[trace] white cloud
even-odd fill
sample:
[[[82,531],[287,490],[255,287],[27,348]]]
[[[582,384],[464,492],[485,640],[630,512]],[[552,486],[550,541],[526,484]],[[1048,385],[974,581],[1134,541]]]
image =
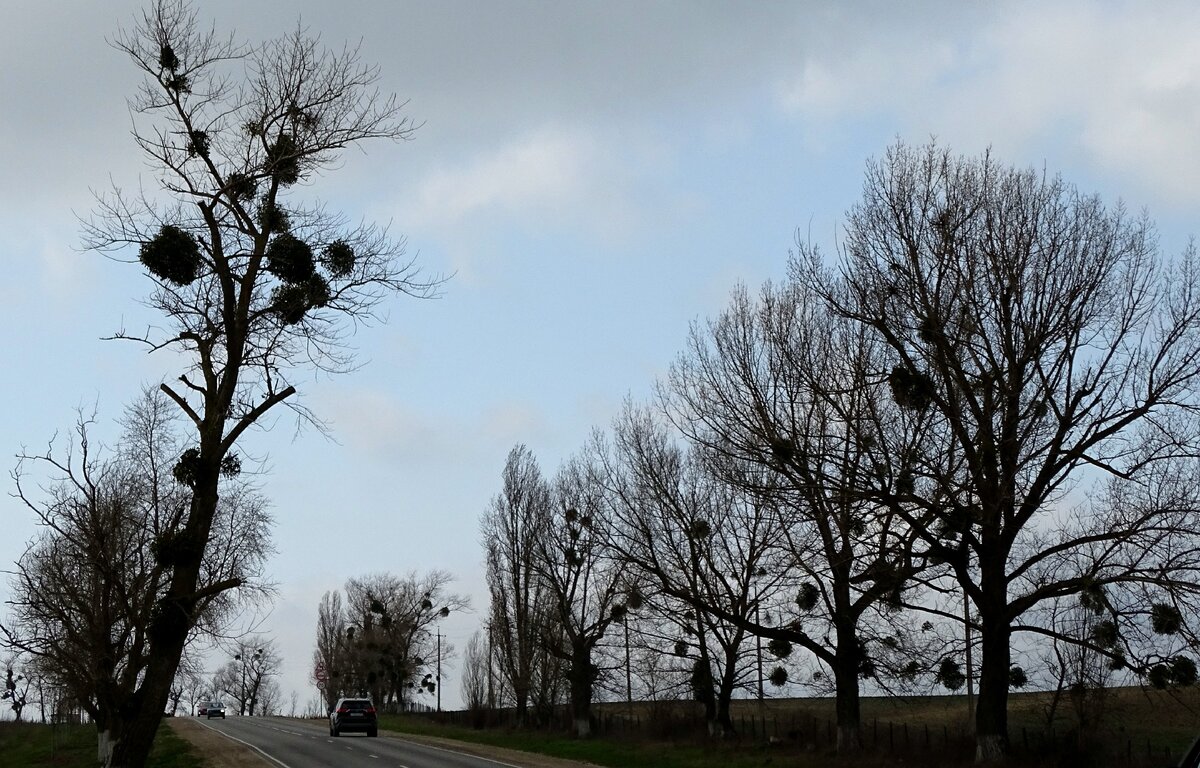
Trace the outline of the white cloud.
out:
[[[956,59],[956,50],[946,42],[907,47],[901,50],[869,43],[831,51],[818,49],[803,59],[799,72],[779,78],[774,88],[779,105],[786,111],[808,119],[832,120],[843,116],[887,110],[904,109],[909,102],[914,86],[923,86],[953,70]]]
[[[416,225],[454,225],[479,214],[489,212],[522,215],[565,209],[585,194],[594,174],[597,152],[595,143],[585,136],[554,128],[543,128],[455,168],[442,167],[434,170],[418,185],[418,203],[406,219]]]
[[[991,17],[976,25],[948,17],[944,26],[924,25],[920,45],[895,27],[895,18],[859,27],[852,36],[851,21],[862,24],[866,19],[841,19],[842,27],[828,35],[828,42],[811,48],[802,64],[776,90],[778,107],[802,120],[831,123],[839,119],[881,116],[915,141],[934,134],[956,148],[971,152],[991,144],[1015,162],[1047,160],[1052,170],[1070,162],[1105,169],[1121,176],[1121,185],[1167,205],[1186,206],[1200,202],[1200,189],[1192,181],[1200,171],[1200,143],[1195,128],[1200,122],[1200,50],[1194,44],[1194,31],[1200,24],[1200,8],[1191,4],[1077,3],[1009,3],[989,6]],[[1067,157],[1043,157],[1047,143]]]
[[[1200,22],[1200,9],[1193,6],[1121,6],[1110,8],[1079,4],[1046,8],[1030,6],[1025,13],[1014,15],[988,35],[988,50],[994,61],[977,89],[964,82],[958,102],[965,113],[975,115],[975,121],[1026,142],[1056,131],[1067,146],[1078,146],[1086,163],[1115,171],[1144,192],[1172,205],[1188,205],[1200,201],[1200,192],[1192,181],[1200,170],[1200,143],[1194,131],[1200,117],[1200,52],[1194,46],[1194,30]]]

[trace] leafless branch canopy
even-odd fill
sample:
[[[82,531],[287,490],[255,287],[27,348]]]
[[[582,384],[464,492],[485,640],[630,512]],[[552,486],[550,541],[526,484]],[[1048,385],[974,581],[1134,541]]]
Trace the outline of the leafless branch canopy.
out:
[[[192,361],[169,391],[194,421],[203,419],[205,400],[228,400],[232,440],[255,416],[256,407],[282,400],[297,367],[346,372],[355,366],[348,340],[358,326],[380,320],[380,302],[397,292],[422,297],[434,296],[441,280],[422,278],[401,239],[391,236],[386,227],[357,222],[317,201],[304,201],[297,192],[338,165],[342,151],[376,139],[404,141],[415,131],[398,98],[377,90],[378,70],[361,63],[357,48],[328,49],[301,27],[277,40],[249,47],[201,25],[193,8],[176,0],[159,0],[143,17],[139,25],[116,36],[112,46],[129,56],[146,78],[130,105],[135,139],[157,181],[157,190],[115,188],[98,198],[97,210],[84,224],[84,245],[129,262],[140,258],[156,286],[146,302],[168,320],[166,328],[115,335],[145,342],[151,351],[174,347]],[[195,264],[178,272],[188,255],[187,241],[196,244]],[[154,268],[154,252],[173,264]]]

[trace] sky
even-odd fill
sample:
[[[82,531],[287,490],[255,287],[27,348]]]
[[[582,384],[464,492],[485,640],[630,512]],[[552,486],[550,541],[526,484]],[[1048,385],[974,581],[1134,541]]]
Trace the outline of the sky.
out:
[[[645,399],[684,346],[689,327],[721,312],[734,286],[781,279],[798,235],[834,251],[845,212],[860,193],[864,164],[895,142],[937,142],[965,155],[990,150],[1005,163],[1045,170],[1157,221],[1162,251],[1178,254],[1194,231],[1200,184],[1200,7],[1192,2],[771,2],[348,0],[344,2],[205,0],[200,16],[247,41],[270,40],[303,25],[332,47],[358,43],[363,61],[379,65],[381,90],[398,94],[418,128],[411,142],[369,144],[303,191],[356,218],[391,224],[427,275],[450,275],[437,299],[389,301],[387,323],[360,330],[353,340],[363,367],[349,375],[298,379],[302,402],[332,426],[327,438],[281,415],[243,447],[271,468],[261,481],[276,520],[268,573],[278,597],[259,626],[283,654],[282,693],[305,704],[315,693],[308,682],[319,597],[359,575],[447,570],[475,608],[446,618],[441,629],[460,650],[487,611],[478,520],[497,491],[506,454],[518,442],[530,447],[548,474],[613,419],[624,398]],[[95,408],[109,426],[141,387],[172,376],[171,359],[103,338],[124,325],[153,322],[139,303],[151,284],[139,268],[82,250],[79,220],[94,208],[94,191],[151,179],[131,140],[127,100],[139,83],[138,72],[107,43],[141,11],[138,1],[0,0],[0,337],[0,464],[66,436],[78,408]],[[0,568],[10,568],[37,530],[7,476],[0,476]],[[448,670],[442,705],[460,703],[458,669]]]

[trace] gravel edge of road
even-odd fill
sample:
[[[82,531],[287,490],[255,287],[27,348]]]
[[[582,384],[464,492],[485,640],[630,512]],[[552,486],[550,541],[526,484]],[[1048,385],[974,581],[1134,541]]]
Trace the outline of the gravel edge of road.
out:
[[[204,768],[278,768],[278,765],[269,760],[253,749],[215,730],[208,728],[193,718],[189,717],[172,717],[164,720],[177,736],[187,741],[201,757]]]
[[[193,745],[202,756],[206,768],[279,768],[276,764],[251,748],[188,717],[176,717],[165,720],[176,734]],[[445,749],[523,768],[594,768],[594,764],[568,760],[505,748],[460,741],[441,737],[412,735],[394,731],[382,730],[381,735],[421,745]],[[304,723],[315,725],[314,721],[289,718],[272,718],[291,724]]]

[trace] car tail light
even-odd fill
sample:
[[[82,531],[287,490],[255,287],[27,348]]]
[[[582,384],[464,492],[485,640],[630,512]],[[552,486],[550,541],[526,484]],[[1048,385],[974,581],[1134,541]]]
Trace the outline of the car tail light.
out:
[[[368,706],[365,711],[369,714],[375,714],[376,712],[375,708],[372,706]]]
[[[337,709],[337,714],[345,714],[349,711],[344,707]]]

